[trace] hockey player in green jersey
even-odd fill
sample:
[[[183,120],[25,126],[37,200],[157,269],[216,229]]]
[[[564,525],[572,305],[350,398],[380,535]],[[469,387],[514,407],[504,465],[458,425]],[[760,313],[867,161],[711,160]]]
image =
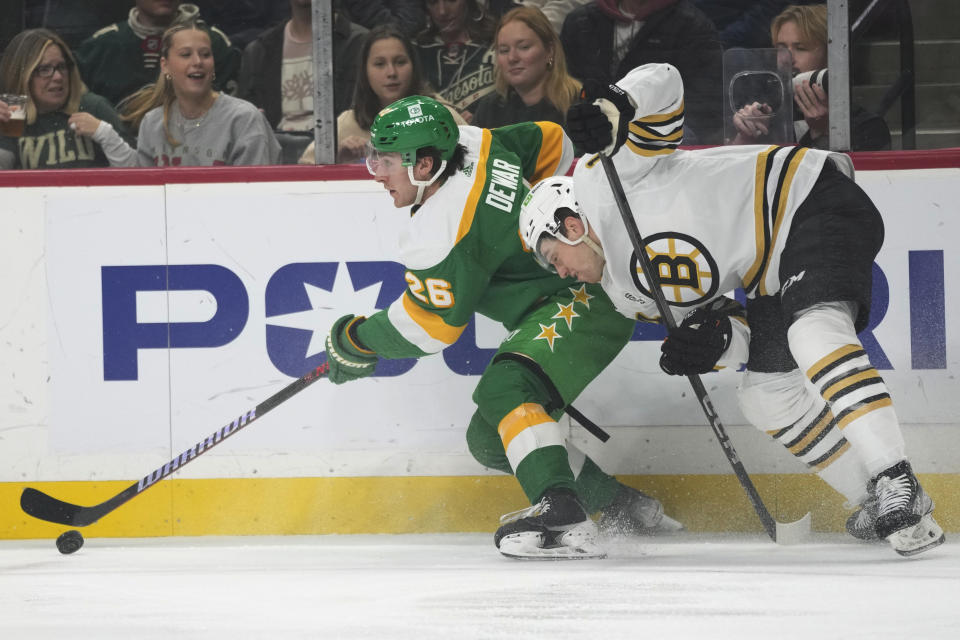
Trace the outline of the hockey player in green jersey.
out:
[[[913,474],[889,391],[856,335],[866,327],[870,314],[872,266],[885,234],[879,210],[852,179],[853,165],[847,155],[800,147],[740,146],[687,151],[677,149],[684,129],[683,86],[678,70],[664,63],[637,66],[614,86],[590,88],[588,99],[568,110],[567,122],[573,141],[588,153],[611,156],[665,297],[678,324],[662,344],[661,369],[672,375],[704,374],[721,365],[747,364],[738,392],[743,416],[773,437],[857,508],[847,522],[848,532],[861,539],[885,538],[900,555],[915,555],[943,543],[945,534],[932,516],[934,504]],[[586,283],[599,283],[624,315],[660,318],[598,155],[584,155],[571,178],[552,178],[534,186],[520,213],[521,233],[543,266]],[[732,319],[720,295],[741,286],[746,291],[748,328]]]
[[[367,318],[350,314],[336,321],[326,341],[331,381],[340,383],[371,375],[379,358],[420,358],[454,344],[476,312],[502,323],[510,332],[479,381],[473,397],[478,407],[467,429],[468,447],[482,465],[515,475],[533,506],[502,518],[494,542],[505,556],[596,557],[604,555],[596,541],[597,527],[589,514],[600,511],[600,523],[648,532],[681,528],[664,513],[660,502],[616,481],[572,446],[569,455],[564,431],[558,421],[567,406],[628,342],[635,323],[619,315],[598,286],[582,284],[542,271],[516,232],[520,206],[530,182],[568,170],[573,157],[572,145],[560,127],[550,122],[524,123],[493,130],[456,126],[447,108],[432,98],[412,95],[383,109],[372,124],[367,166],[376,181],[386,189],[398,208],[413,207],[399,241],[408,289],[388,307]]]

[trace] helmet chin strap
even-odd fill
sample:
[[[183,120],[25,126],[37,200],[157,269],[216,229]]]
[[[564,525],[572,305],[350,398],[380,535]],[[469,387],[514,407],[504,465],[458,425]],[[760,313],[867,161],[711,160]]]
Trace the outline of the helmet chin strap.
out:
[[[438,169],[429,180],[425,181],[415,179],[414,174],[414,165],[407,166],[408,176],[410,182],[418,187],[417,196],[412,206],[417,206],[421,204],[425,189],[437,181],[443,172],[447,164],[447,160],[442,160]]]
[[[581,239],[582,242],[589,247],[601,258],[605,260],[604,254],[600,246],[589,237],[586,232],[585,232]]]

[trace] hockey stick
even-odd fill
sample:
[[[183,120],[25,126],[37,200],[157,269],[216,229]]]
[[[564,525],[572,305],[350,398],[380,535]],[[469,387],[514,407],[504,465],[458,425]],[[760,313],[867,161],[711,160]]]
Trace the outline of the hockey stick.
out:
[[[699,376],[691,373],[687,377],[723,451],[754,508],[766,532],[773,541],[787,544],[801,541],[809,530],[810,513],[793,523],[780,523],[774,519],[765,505],[740,460],[713,405]],[[626,198],[619,176],[611,158],[601,153],[600,158],[618,208],[659,313],[669,331],[677,326],[661,289],[658,274],[653,268],[645,249],[646,244],[640,233]]]
[[[327,374],[330,366],[326,362],[291,383],[250,410],[133,484],[105,502],[92,506],[82,506],[64,502],[36,489],[28,487],[23,490],[20,502],[22,510],[33,517],[50,522],[71,526],[84,527],[96,522],[172,473],[205,453],[251,423]]]

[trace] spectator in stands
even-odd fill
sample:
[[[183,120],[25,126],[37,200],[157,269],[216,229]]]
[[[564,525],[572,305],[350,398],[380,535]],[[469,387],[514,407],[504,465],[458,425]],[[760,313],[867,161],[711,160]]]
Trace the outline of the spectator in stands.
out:
[[[689,144],[717,144],[723,141],[722,64],[722,50],[716,30],[711,21],[688,0],[597,0],[570,11],[564,23],[561,38],[571,74],[583,83],[592,80],[609,85],[637,66],[653,62],[669,63],[678,69],[688,90],[685,96],[685,142]]]
[[[313,99],[314,93],[311,0],[289,0],[291,19],[264,32],[244,49],[237,95],[262,109],[272,127],[284,131],[308,131],[313,129]],[[341,12],[335,11],[333,29],[334,87],[334,113],[338,114],[349,108],[354,85],[358,72],[358,60],[367,30],[353,23]]]
[[[80,3],[76,0],[23,0],[24,14],[23,24],[25,28],[45,28],[57,33],[71,49],[75,49],[103,25],[123,19],[129,11],[129,0],[84,0]]]
[[[340,3],[343,10],[347,12],[351,20],[369,30],[381,24],[392,24],[405,36],[411,38],[415,36],[425,27],[426,17],[422,0],[342,0]]]
[[[551,121],[564,126],[566,110],[575,101],[581,84],[567,73],[565,57],[558,37],[546,16],[536,7],[519,7],[503,15],[496,32],[494,49],[496,53],[495,90],[480,100],[473,121],[474,126],[490,128],[526,121]]]
[[[193,0],[199,9],[200,13],[209,24],[216,24],[229,38],[233,46],[241,51],[260,34],[265,30],[290,18],[290,9],[287,3],[280,0]]]
[[[262,113],[251,103],[215,90],[213,84],[215,62],[211,35],[200,23],[174,25],[163,34],[160,51],[160,72],[156,82],[135,94],[125,104],[124,118],[139,125],[138,150],[138,165],[145,166],[265,165],[278,163],[280,146]]]
[[[789,51],[792,57],[794,75],[827,67],[827,6],[823,4],[805,6],[791,5],[775,17],[771,25],[771,37],[776,47]],[[794,100],[799,113],[795,117],[794,126],[798,145],[829,150],[829,108],[827,92],[821,85],[806,80],[794,83]],[[891,142],[889,130],[883,118],[857,105],[851,105],[851,119],[850,142],[851,150],[889,150]],[[738,132],[733,144],[746,144],[763,142],[768,132],[765,115],[770,113],[770,106],[753,102],[739,110],[734,116],[734,124]]]
[[[587,4],[593,0],[523,0],[520,4],[524,6],[539,8],[547,17],[556,33],[560,34],[564,20],[569,12],[578,7]]]
[[[809,0],[693,0],[694,4],[706,15],[710,18],[718,30],[721,43],[725,49],[734,47],[749,48],[768,48],[773,46],[770,37],[770,25],[773,18],[789,5],[811,4]]]
[[[402,98],[414,95],[424,95],[439,99],[424,79],[421,65],[414,45],[396,26],[388,24],[375,27],[365,38],[360,60],[362,72],[357,78],[353,100],[353,107],[340,114],[337,120],[337,162],[342,163],[354,162],[364,157],[370,138],[370,127],[377,114],[385,107]],[[302,164],[314,164],[314,149],[311,143],[300,158]],[[458,125],[466,123],[451,105],[444,103]]]
[[[112,105],[104,98],[88,91],[80,76],[75,60],[68,46],[58,35],[48,29],[29,29],[15,36],[6,49],[0,63],[0,93],[27,95],[25,131],[19,138],[0,137],[0,169],[48,169],[97,167],[106,166],[114,161],[121,164],[130,147],[120,135],[126,136],[126,129]],[[0,101],[0,122],[6,122],[10,115],[7,103]]]
[[[498,24],[503,15],[525,3],[515,2],[512,0],[480,0],[478,5],[488,13]]]
[[[478,101],[493,90],[494,63],[491,48],[496,21],[474,0],[424,0],[428,16],[428,27],[417,37],[417,46],[427,79],[445,101],[452,104],[469,123]]]
[[[117,105],[124,99],[155,80],[158,68],[162,34],[170,26],[194,21],[199,18],[198,8],[192,4],[181,4],[180,0],[135,0],[135,6],[130,10],[128,19],[102,28],[81,44],[76,54],[82,76],[93,90]],[[223,32],[211,26],[213,54],[217,61],[215,89],[234,93],[241,56]]]

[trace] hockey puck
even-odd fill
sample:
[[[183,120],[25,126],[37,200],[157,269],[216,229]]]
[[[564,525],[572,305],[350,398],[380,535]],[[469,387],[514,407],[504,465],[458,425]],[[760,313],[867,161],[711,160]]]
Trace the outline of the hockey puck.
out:
[[[61,554],[71,554],[79,550],[84,545],[84,539],[81,533],[76,530],[69,530],[59,536],[56,541],[57,548]]]

